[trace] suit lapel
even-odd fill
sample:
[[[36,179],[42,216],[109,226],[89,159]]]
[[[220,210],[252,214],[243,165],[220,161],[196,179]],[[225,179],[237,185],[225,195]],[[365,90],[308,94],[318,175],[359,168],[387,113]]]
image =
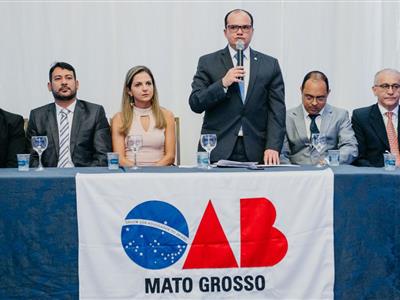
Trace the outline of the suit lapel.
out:
[[[383,118],[377,104],[375,104],[371,109],[369,117],[371,121],[370,122],[371,125],[376,134],[381,141],[388,149],[390,148],[387,136],[385,124],[384,123]]]
[[[84,108],[82,103],[79,99],[77,101],[74,112],[71,130],[70,143],[70,147],[71,159],[73,156],[74,148],[75,148],[80,127],[81,122],[80,121],[84,116]]]
[[[233,63],[229,50],[228,46],[221,51],[221,56],[222,62],[225,68],[224,73],[225,75],[228,70],[234,67]],[[229,88],[232,92],[237,94],[238,98],[243,105],[243,103],[240,91],[239,86],[236,82],[229,87]]]
[[[4,150],[7,146],[7,142],[8,130],[5,118],[3,115],[3,112],[0,108],[0,143],[1,141],[0,147],[4,147]],[[2,154],[4,153],[0,153],[0,156],[4,155]],[[1,165],[1,161],[0,163]]]
[[[330,105],[328,104],[326,104],[323,112],[321,116],[321,125],[320,132],[326,134],[330,125],[332,118],[332,109]]]
[[[227,71],[233,67],[233,64],[228,47],[227,45],[227,47],[221,50],[221,58],[224,66],[225,68],[224,73],[225,75]]]
[[[2,109],[0,109],[0,127],[2,130],[2,132],[0,132],[1,133],[6,130],[9,130],[6,127],[5,118],[4,118]]]
[[[298,136],[299,136],[301,140],[304,144],[309,145],[310,143],[309,137],[307,135],[307,131],[306,129],[304,115],[303,110],[301,105],[299,106],[298,106],[294,112],[292,112],[293,117]]]
[[[246,95],[245,104],[247,104],[249,98],[250,100],[251,98],[251,94],[253,90],[254,83],[256,82],[256,78],[258,73],[259,66],[257,53],[251,49],[250,50],[250,62],[249,60],[250,66],[250,74],[248,88]]]
[[[50,135],[54,142],[54,146],[56,150],[56,155],[58,161],[59,149],[59,136],[57,119],[56,112],[56,108],[54,103],[52,103],[48,108],[47,112],[48,128],[50,128]]]

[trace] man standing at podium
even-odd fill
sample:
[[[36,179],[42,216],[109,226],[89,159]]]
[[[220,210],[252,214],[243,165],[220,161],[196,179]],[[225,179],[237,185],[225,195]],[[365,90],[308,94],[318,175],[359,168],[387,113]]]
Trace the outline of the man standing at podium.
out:
[[[285,117],[284,84],[278,61],[274,58],[248,48],[254,32],[252,14],[239,8],[227,13],[225,17],[225,25],[224,34],[228,42],[227,47],[216,52],[203,56],[199,60],[196,74],[194,75],[189,103],[192,110],[197,113],[204,113],[204,117],[201,134],[212,133],[217,135],[217,145],[211,154],[211,161],[215,162],[221,159],[228,159],[238,161],[254,161],[269,164],[279,164],[279,155],[283,142],[285,131]]]
[[[27,135],[29,141],[32,136],[47,136],[48,140],[48,148],[43,152],[42,161],[44,167],[57,167],[61,168],[72,167],[107,166],[107,152],[111,152],[111,140],[109,124],[106,118],[104,109],[102,106],[85,101],[77,99],[76,95],[79,87],[79,83],[76,79],[75,69],[70,64],[63,62],[57,62],[51,68],[49,72],[49,78],[48,89],[53,95],[55,102],[35,109],[31,111],[28,124]],[[37,156],[32,151],[32,165],[36,166],[38,162]]]

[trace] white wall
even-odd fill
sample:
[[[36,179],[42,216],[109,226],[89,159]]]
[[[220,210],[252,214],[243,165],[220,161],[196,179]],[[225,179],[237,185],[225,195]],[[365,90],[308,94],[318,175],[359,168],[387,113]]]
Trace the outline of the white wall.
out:
[[[192,78],[195,72],[199,56],[223,48],[226,44],[223,34],[223,19],[227,11],[236,8],[245,8],[253,14],[255,31],[252,48],[279,58],[286,85],[286,101],[288,109],[300,103],[299,86],[306,72],[315,69],[325,72],[330,80],[332,92],[328,101],[332,104],[351,110],[357,107],[369,105],[376,102],[370,90],[375,72],[385,67],[400,68],[400,4],[396,2],[335,2],[331,1],[311,2],[236,2],[232,4],[225,2],[100,2],[90,1],[68,2],[42,2],[0,2],[0,107],[28,117],[30,109],[52,102],[51,94],[47,90],[48,70],[53,61],[66,61],[75,66],[80,86],[78,96],[82,99],[102,104],[110,117],[119,110],[124,77],[127,70],[134,65],[143,64],[151,68],[154,73],[160,94],[161,104],[174,112],[181,120],[182,163],[194,162],[197,141],[201,124],[201,116],[191,112],[188,103]]]

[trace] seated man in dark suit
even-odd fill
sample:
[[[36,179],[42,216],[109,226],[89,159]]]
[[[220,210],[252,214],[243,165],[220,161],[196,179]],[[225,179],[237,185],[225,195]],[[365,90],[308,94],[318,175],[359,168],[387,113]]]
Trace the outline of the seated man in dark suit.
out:
[[[24,122],[23,118],[19,115],[14,114],[0,109],[0,168],[9,167],[17,167],[17,161],[16,154],[21,153],[25,153],[25,141]]]
[[[316,150],[310,144],[311,134],[316,133],[324,134],[326,137],[326,145],[323,155],[326,156],[328,150],[335,149],[340,151],[339,161],[343,164],[349,164],[358,156],[357,142],[354,132],[352,128],[348,112],[346,110],[332,106],[327,103],[328,96],[330,92],[328,79],[325,74],[319,71],[310,71],[304,78],[300,89],[302,98],[302,104],[287,111],[286,118],[286,133],[284,145],[281,156],[281,160],[284,164],[290,162],[294,164],[307,165],[314,164],[319,155]]]
[[[74,167],[107,166],[107,152],[111,152],[111,138],[109,125],[102,106],[81,100],[78,100],[76,96],[79,86],[74,68],[70,64],[63,62],[57,62],[51,68],[49,72],[49,78],[48,89],[53,95],[55,102],[35,109],[31,111],[28,124],[27,137],[30,140],[32,136],[48,136],[48,148],[43,152],[42,159],[43,166],[48,167]],[[38,162],[36,153],[32,152],[32,156],[31,160],[34,167]]]
[[[358,141],[359,153],[359,157],[354,164],[360,166],[382,167],[384,164],[383,153],[390,152],[396,156],[396,165],[400,166],[399,144],[400,138],[399,131],[400,127],[399,110],[400,88],[400,71],[392,69],[383,69],[376,74],[372,90],[378,101],[376,104],[366,107],[357,109],[353,111],[352,120],[353,127]]]

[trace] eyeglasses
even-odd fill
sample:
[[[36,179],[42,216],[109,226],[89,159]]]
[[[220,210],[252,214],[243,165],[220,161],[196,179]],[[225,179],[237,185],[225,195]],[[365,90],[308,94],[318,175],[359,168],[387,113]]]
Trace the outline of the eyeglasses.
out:
[[[328,96],[314,96],[307,94],[305,95],[304,96],[304,97],[307,101],[312,102],[314,101],[314,99],[318,102],[322,102],[326,101],[327,97]]]
[[[246,33],[250,31],[252,29],[252,25],[227,25],[227,29],[232,32],[238,32],[239,29],[243,30],[241,31],[245,33]]]
[[[400,84],[391,84],[391,85],[386,83],[385,84],[377,85],[375,85],[375,87],[379,87],[386,91],[390,91],[389,90],[391,87],[393,91],[396,91],[400,89]]]

